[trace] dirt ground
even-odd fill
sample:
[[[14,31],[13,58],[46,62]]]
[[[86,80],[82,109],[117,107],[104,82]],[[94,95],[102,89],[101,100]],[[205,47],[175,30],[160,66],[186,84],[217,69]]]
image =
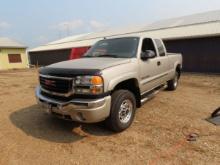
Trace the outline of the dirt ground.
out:
[[[61,120],[47,115],[36,105],[34,90],[38,82],[37,73],[35,70],[24,70],[20,71],[14,71],[0,72],[0,164],[5,165],[9,164],[11,165],[24,164],[26,165],[35,164],[135,164],[164,165],[162,164],[189,165],[201,165],[205,164],[210,165],[220,165],[220,128],[209,123],[205,120],[214,110],[220,106],[220,76],[197,75],[185,74],[182,76],[178,90],[174,92],[162,91],[154,98],[146,103],[142,108],[138,109],[133,125],[127,130],[122,133],[118,134],[109,131],[101,124],[80,124]],[[185,136],[191,133],[196,133],[200,135],[195,142],[187,142]]]

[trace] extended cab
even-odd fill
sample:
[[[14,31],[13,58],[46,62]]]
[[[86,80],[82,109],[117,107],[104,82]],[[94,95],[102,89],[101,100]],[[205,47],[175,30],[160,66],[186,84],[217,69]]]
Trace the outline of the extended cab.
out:
[[[92,123],[104,121],[109,128],[117,132],[123,131],[130,126],[134,118],[136,109],[140,107],[146,101],[161,89],[175,90],[177,88],[182,66],[182,58],[181,54],[167,53],[164,45],[161,39],[156,39],[143,36],[126,36],[128,37],[110,38],[99,41],[80,59],[57,63],[40,69],[39,74],[40,85],[36,89],[36,96],[39,104],[49,113],[65,119],[86,123]]]

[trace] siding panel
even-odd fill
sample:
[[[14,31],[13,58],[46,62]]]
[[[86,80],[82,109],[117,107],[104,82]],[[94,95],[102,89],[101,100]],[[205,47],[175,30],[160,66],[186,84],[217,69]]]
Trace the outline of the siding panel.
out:
[[[220,37],[210,37],[208,38],[203,38],[189,39],[173,40],[165,41],[165,44],[168,50],[168,52],[181,53],[183,54],[183,70],[189,72],[195,72],[220,73]]]
[[[35,65],[44,66],[59,62],[69,60],[70,55],[71,51],[71,49],[65,49],[63,50],[54,50],[50,51],[34,52],[29,52],[29,57],[30,63],[31,65]]]

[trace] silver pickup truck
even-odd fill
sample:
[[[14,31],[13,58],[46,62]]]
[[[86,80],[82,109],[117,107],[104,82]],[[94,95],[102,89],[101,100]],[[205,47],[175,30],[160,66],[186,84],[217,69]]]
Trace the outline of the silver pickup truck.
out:
[[[146,101],[157,93],[160,89],[174,90],[177,88],[182,66],[182,58],[181,54],[175,54],[167,53],[164,45],[161,39],[156,39],[145,36],[127,36],[118,38],[106,38],[98,42],[80,59],[57,63],[46,67],[40,68],[39,73],[39,78],[40,84],[36,89],[36,96],[39,104],[49,113],[64,119],[69,120],[86,123],[92,123],[104,121],[109,128],[116,132],[120,132],[128,128],[131,124],[134,118],[136,109],[140,107]]]

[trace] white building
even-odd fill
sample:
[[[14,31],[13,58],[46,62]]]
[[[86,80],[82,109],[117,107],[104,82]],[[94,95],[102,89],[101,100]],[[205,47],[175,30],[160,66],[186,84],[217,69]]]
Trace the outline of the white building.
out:
[[[59,61],[68,60],[71,54],[73,55],[76,48],[81,48],[85,47],[85,50],[99,40],[103,39],[104,37],[121,36],[129,34],[138,34],[143,33],[147,35],[154,37],[162,38],[164,41],[169,52],[178,52],[183,54],[183,59],[184,63],[183,67],[185,71],[196,72],[205,72],[220,73],[220,10],[217,11],[213,11],[171,19],[159,21],[147,26],[131,27],[122,28],[113,30],[109,30],[95,33],[85,34],[66,38],[40,46],[29,51],[30,59],[32,64],[36,64],[36,60],[41,65],[45,65]]]

